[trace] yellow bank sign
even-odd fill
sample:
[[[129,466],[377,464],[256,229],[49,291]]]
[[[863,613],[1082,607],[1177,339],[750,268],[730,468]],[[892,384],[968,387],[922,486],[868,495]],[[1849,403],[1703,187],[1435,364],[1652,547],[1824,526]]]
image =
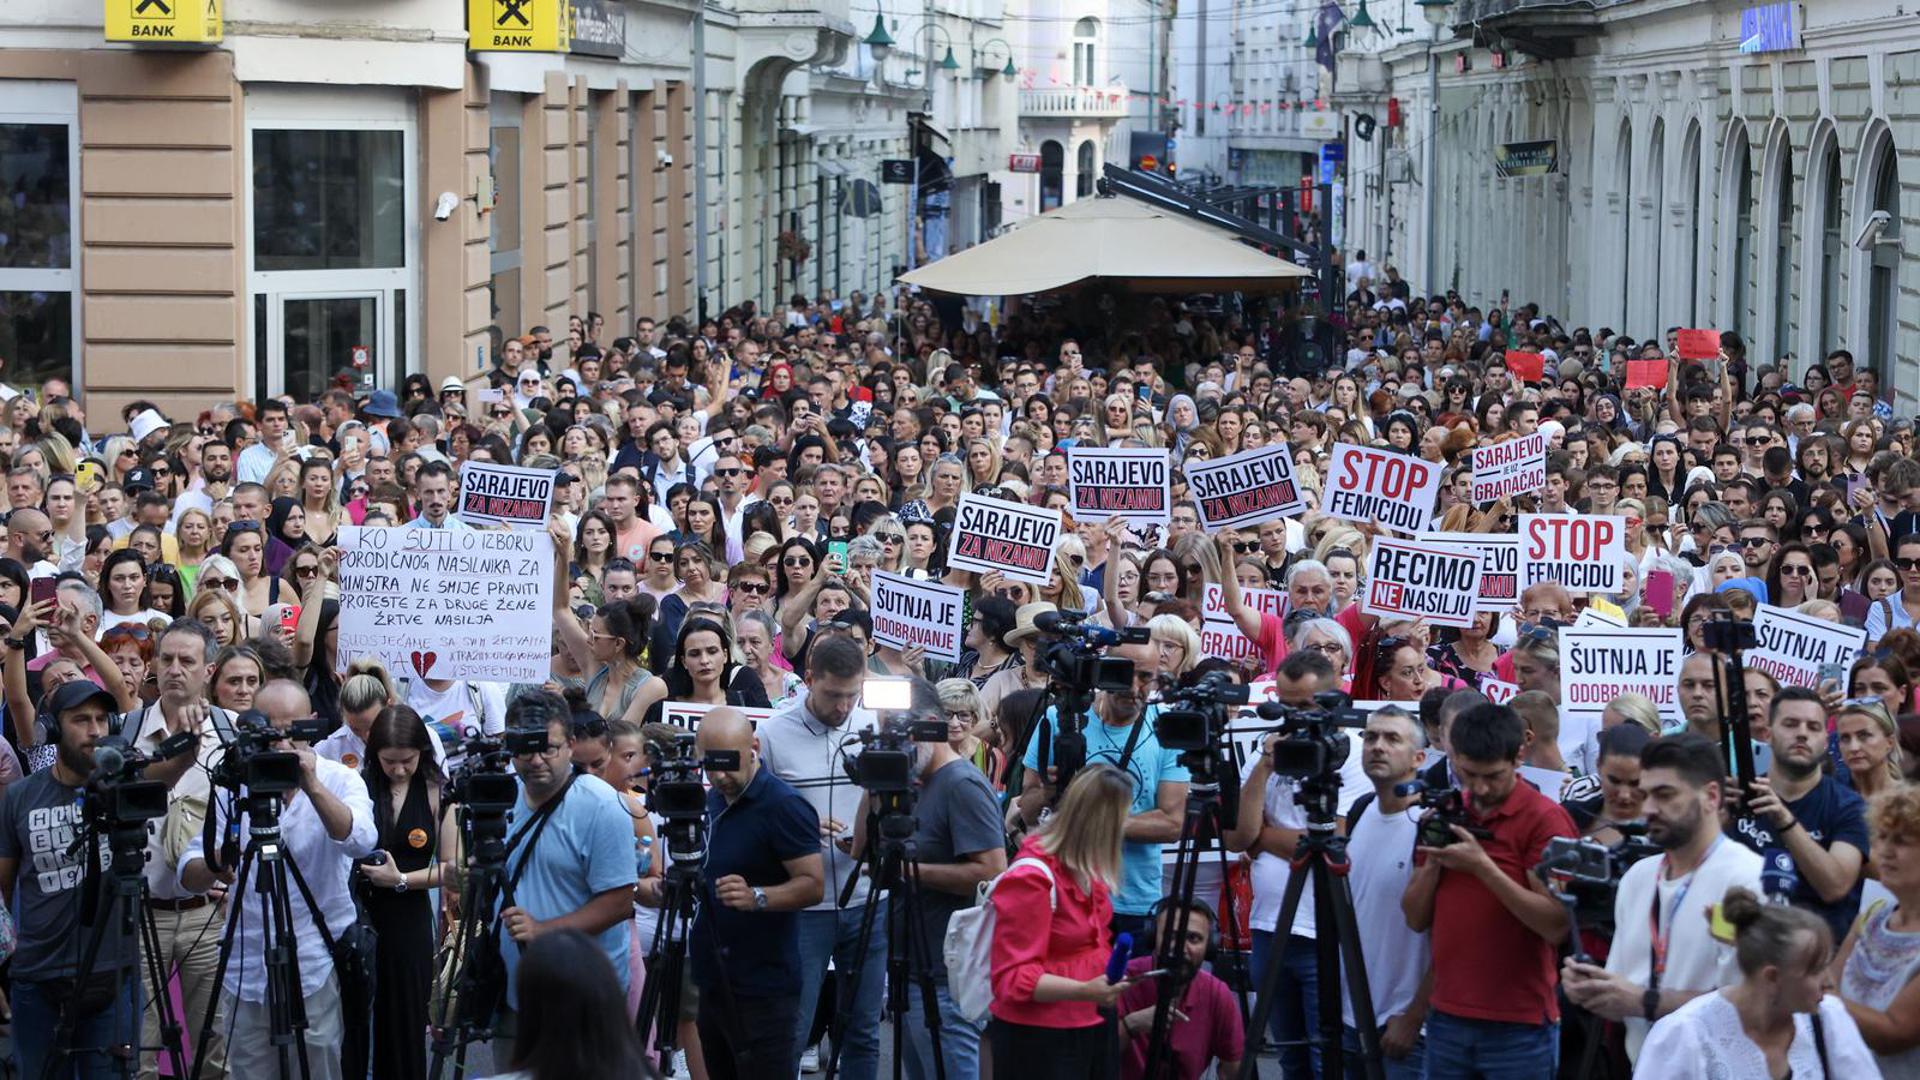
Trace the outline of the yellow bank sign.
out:
[[[469,48],[474,51],[564,52],[569,48],[566,21],[569,8],[568,0],[468,0]]]
[[[211,44],[221,42],[223,35],[221,0],[105,0],[105,37],[106,41],[148,44]]]

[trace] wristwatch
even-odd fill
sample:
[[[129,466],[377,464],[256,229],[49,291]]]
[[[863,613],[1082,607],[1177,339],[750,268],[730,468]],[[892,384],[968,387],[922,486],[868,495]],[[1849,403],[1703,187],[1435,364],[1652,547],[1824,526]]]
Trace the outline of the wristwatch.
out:
[[[24,651],[27,647],[28,642],[24,639],[8,636],[0,639],[10,648],[16,651]]]
[[[753,887],[751,891],[754,898],[754,911],[766,911],[768,904],[768,897],[764,889],[760,887]]]
[[[410,887],[408,882],[403,874],[392,888],[395,893],[402,894],[406,893]]]
[[[1649,1022],[1654,1022],[1657,1018],[1660,995],[1658,989],[1648,988],[1642,994],[1642,1017]]]

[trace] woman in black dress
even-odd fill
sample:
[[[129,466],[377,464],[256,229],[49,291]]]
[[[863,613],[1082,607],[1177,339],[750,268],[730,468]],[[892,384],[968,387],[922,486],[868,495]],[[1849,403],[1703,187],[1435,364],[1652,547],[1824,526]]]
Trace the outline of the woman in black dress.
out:
[[[426,1075],[425,1042],[435,937],[429,890],[442,884],[443,861],[452,850],[450,814],[443,830],[440,817],[443,776],[423,720],[411,707],[401,704],[383,708],[368,733],[363,775],[373,802],[379,852],[387,857],[382,865],[361,864],[359,886],[367,914],[378,936],[372,1031],[372,1080],[424,1080]]]

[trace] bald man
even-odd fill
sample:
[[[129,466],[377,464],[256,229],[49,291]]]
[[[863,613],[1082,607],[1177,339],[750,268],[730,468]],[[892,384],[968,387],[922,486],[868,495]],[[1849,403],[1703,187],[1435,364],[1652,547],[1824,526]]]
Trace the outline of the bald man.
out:
[[[737,709],[721,707],[702,716],[696,741],[711,787],[707,800],[708,845],[701,899],[691,932],[692,977],[701,990],[697,1024],[709,1073],[714,1080],[795,1075],[799,1066],[796,1039],[801,993],[798,911],[821,901],[825,894],[825,869],[820,849],[818,816],[809,803],[771,770],[761,768],[757,737],[748,719]],[[645,879],[643,902],[659,904],[659,879]],[[737,756],[737,763],[718,760],[720,755]]]

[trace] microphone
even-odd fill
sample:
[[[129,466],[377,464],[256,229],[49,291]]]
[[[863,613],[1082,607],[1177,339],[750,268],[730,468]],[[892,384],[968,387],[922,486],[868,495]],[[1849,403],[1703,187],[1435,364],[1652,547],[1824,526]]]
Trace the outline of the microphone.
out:
[[[1113,952],[1110,956],[1106,969],[1106,977],[1109,984],[1117,983],[1123,979],[1131,956],[1132,944],[1132,934],[1123,932],[1117,936]]]
[[[1078,623],[1084,617],[1079,613],[1066,613],[1055,610],[1042,612],[1034,617],[1034,626],[1041,632],[1056,635]]]
[[[128,745],[124,738],[117,736],[109,736],[96,744],[94,748],[94,777],[105,777],[117,775],[124,769]]]

